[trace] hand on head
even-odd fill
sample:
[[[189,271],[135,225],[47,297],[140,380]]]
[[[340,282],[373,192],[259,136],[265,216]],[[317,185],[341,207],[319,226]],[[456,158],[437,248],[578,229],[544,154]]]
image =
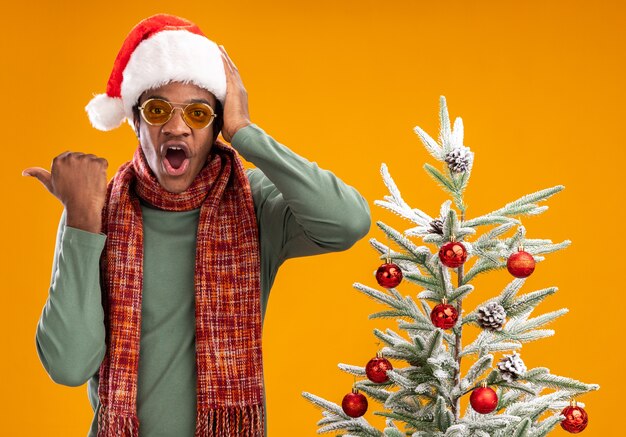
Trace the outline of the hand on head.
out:
[[[238,130],[251,124],[248,107],[248,98],[247,93],[240,76],[237,68],[228,55],[224,47],[221,44],[219,47],[222,54],[222,59],[226,76],[227,87],[224,108],[222,135],[226,141],[230,142],[235,134]]]

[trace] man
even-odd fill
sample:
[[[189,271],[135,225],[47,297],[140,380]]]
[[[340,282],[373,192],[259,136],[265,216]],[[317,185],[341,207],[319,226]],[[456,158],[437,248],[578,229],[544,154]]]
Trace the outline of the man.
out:
[[[266,422],[261,345],[262,325],[270,289],[279,266],[288,258],[346,249],[368,232],[370,222],[368,205],[357,191],[277,142],[250,121],[246,93],[237,69],[223,48],[208,40],[192,22],[168,15],[158,15],[140,22],[128,35],[116,59],[105,94],[96,96],[86,108],[93,126],[104,131],[119,126],[125,118],[134,126],[140,143],[131,162],[124,164],[106,187],[106,161],[93,155],[67,152],[55,157],[50,172],[40,168],[28,168],[23,173],[38,178],[66,207],[59,226],[50,292],[36,331],[37,350],[47,372],[55,382],[76,387],[88,381],[89,397],[95,414],[89,436],[235,436],[263,436]],[[233,148],[258,168],[245,172]],[[232,148],[216,139],[219,131]]]

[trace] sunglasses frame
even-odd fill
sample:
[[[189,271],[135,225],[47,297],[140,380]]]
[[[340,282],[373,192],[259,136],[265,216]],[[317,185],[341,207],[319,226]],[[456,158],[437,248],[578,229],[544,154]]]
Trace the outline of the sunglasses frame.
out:
[[[159,98],[152,98],[147,100],[140,106],[138,108],[145,122],[152,126],[162,126],[170,121],[176,109],[180,109],[182,119],[189,128],[198,130],[208,128],[213,122],[217,116],[217,115],[212,107],[206,103],[202,102],[193,102],[188,104],[182,103],[172,102]],[[186,117],[186,109],[192,105],[201,105],[207,107],[211,113],[211,117],[207,125],[200,128],[198,128],[191,126]],[[151,123],[146,117],[144,113],[145,105],[152,101],[156,101],[163,102],[171,108],[169,115],[165,121],[161,123]]]

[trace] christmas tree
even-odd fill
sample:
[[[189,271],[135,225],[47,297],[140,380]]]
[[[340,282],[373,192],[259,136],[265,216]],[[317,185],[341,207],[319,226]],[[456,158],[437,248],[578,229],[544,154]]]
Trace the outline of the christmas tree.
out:
[[[396,318],[403,335],[391,330],[374,330],[374,334],[386,347],[364,367],[339,363],[340,369],[356,377],[363,377],[344,398],[341,406],[304,391],[303,396],[324,411],[317,433],[337,432],[345,436],[387,436],[392,437],[475,436],[480,437],[545,436],[558,425],[573,433],[581,432],[587,425],[587,415],[581,403],[576,404],[574,398],[599,386],[552,374],[545,366],[527,369],[519,352],[522,345],[554,334],[546,325],[567,312],[566,308],[539,315],[531,315],[539,303],[558,290],[554,287],[521,293],[526,279],[545,255],[568,247],[570,240],[555,244],[551,240],[528,238],[520,217],[542,214],[549,207],[537,205],[565,188],[557,186],[526,195],[494,211],[479,217],[467,218],[463,195],[471,176],[474,154],[463,142],[463,123],[459,117],[451,127],[445,98],[441,97],[439,142],[417,126],[415,131],[427,150],[442,166],[442,171],[427,163],[423,167],[451,198],[443,203],[438,217],[434,218],[404,201],[385,164],[380,169],[389,194],[375,203],[409,221],[412,227],[401,232],[379,221],[377,225],[387,237],[387,244],[371,238],[370,243],[384,261],[375,276],[382,291],[356,282],[354,288],[387,307],[369,318]],[[479,275],[507,268],[513,278],[498,295],[490,297],[471,311],[463,308],[463,299],[475,289],[471,281]],[[384,409],[374,413],[386,417],[386,428],[382,431],[372,426],[363,416],[368,407],[367,396],[383,405]],[[394,289],[403,280],[414,283],[421,289],[416,300]],[[479,326],[480,332],[472,342],[463,337],[463,328],[470,325]],[[470,395],[468,408],[461,412],[460,399]],[[461,369],[461,360],[469,360],[471,364],[463,376]],[[403,362],[393,366],[387,358]],[[477,234],[481,227],[489,227],[485,233]],[[415,238],[420,238],[425,245],[416,245]]]

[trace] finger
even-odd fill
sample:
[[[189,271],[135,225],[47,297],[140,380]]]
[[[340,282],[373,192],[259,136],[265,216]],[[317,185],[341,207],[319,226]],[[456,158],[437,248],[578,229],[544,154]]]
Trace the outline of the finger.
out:
[[[235,84],[236,80],[234,76],[235,74],[230,65],[228,64],[226,59],[222,53],[222,60],[224,65],[224,69],[226,78],[227,88],[227,93],[233,89],[235,88]]]
[[[246,91],[241,78],[238,72],[232,69],[233,68],[229,65],[224,67],[227,71],[226,75],[227,83],[227,92],[234,92],[237,90]]]
[[[230,74],[232,77],[233,81],[237,82],[241,82],[241,77],[239,74],[239,70],[235,64],[233,62],[228,56],[225,49],[222,52],[222,58],[226,65],[228,65],[227,69],[228,69]]]
[[[52,192],[52,188],[51,173],[44,169],[40,167],[31,167],[23,170],[22,175],[25,176],[31,176],[37,178],[48,190],[48,191]]]
[[[222,54],[222,59],[224,66],[225,74],[226,72],[226,77],[227,81],[231,81],[234,73],[232,67],[231,67],[223,53]]]
[[[226,60],[232,68],[234,71],[238,71],[238,69],[226,51],[226,50],[223,45],[220,45],[220,50],[221,48],[222,53]]]
[[[233,69],[232,65],[228,63],[228,61],[226,57],[222,55],[222,60],[224,64],[225,74],[226,72],[226,78],[228,82],[235,82],[239,79],[238,78],[237,72]]]

